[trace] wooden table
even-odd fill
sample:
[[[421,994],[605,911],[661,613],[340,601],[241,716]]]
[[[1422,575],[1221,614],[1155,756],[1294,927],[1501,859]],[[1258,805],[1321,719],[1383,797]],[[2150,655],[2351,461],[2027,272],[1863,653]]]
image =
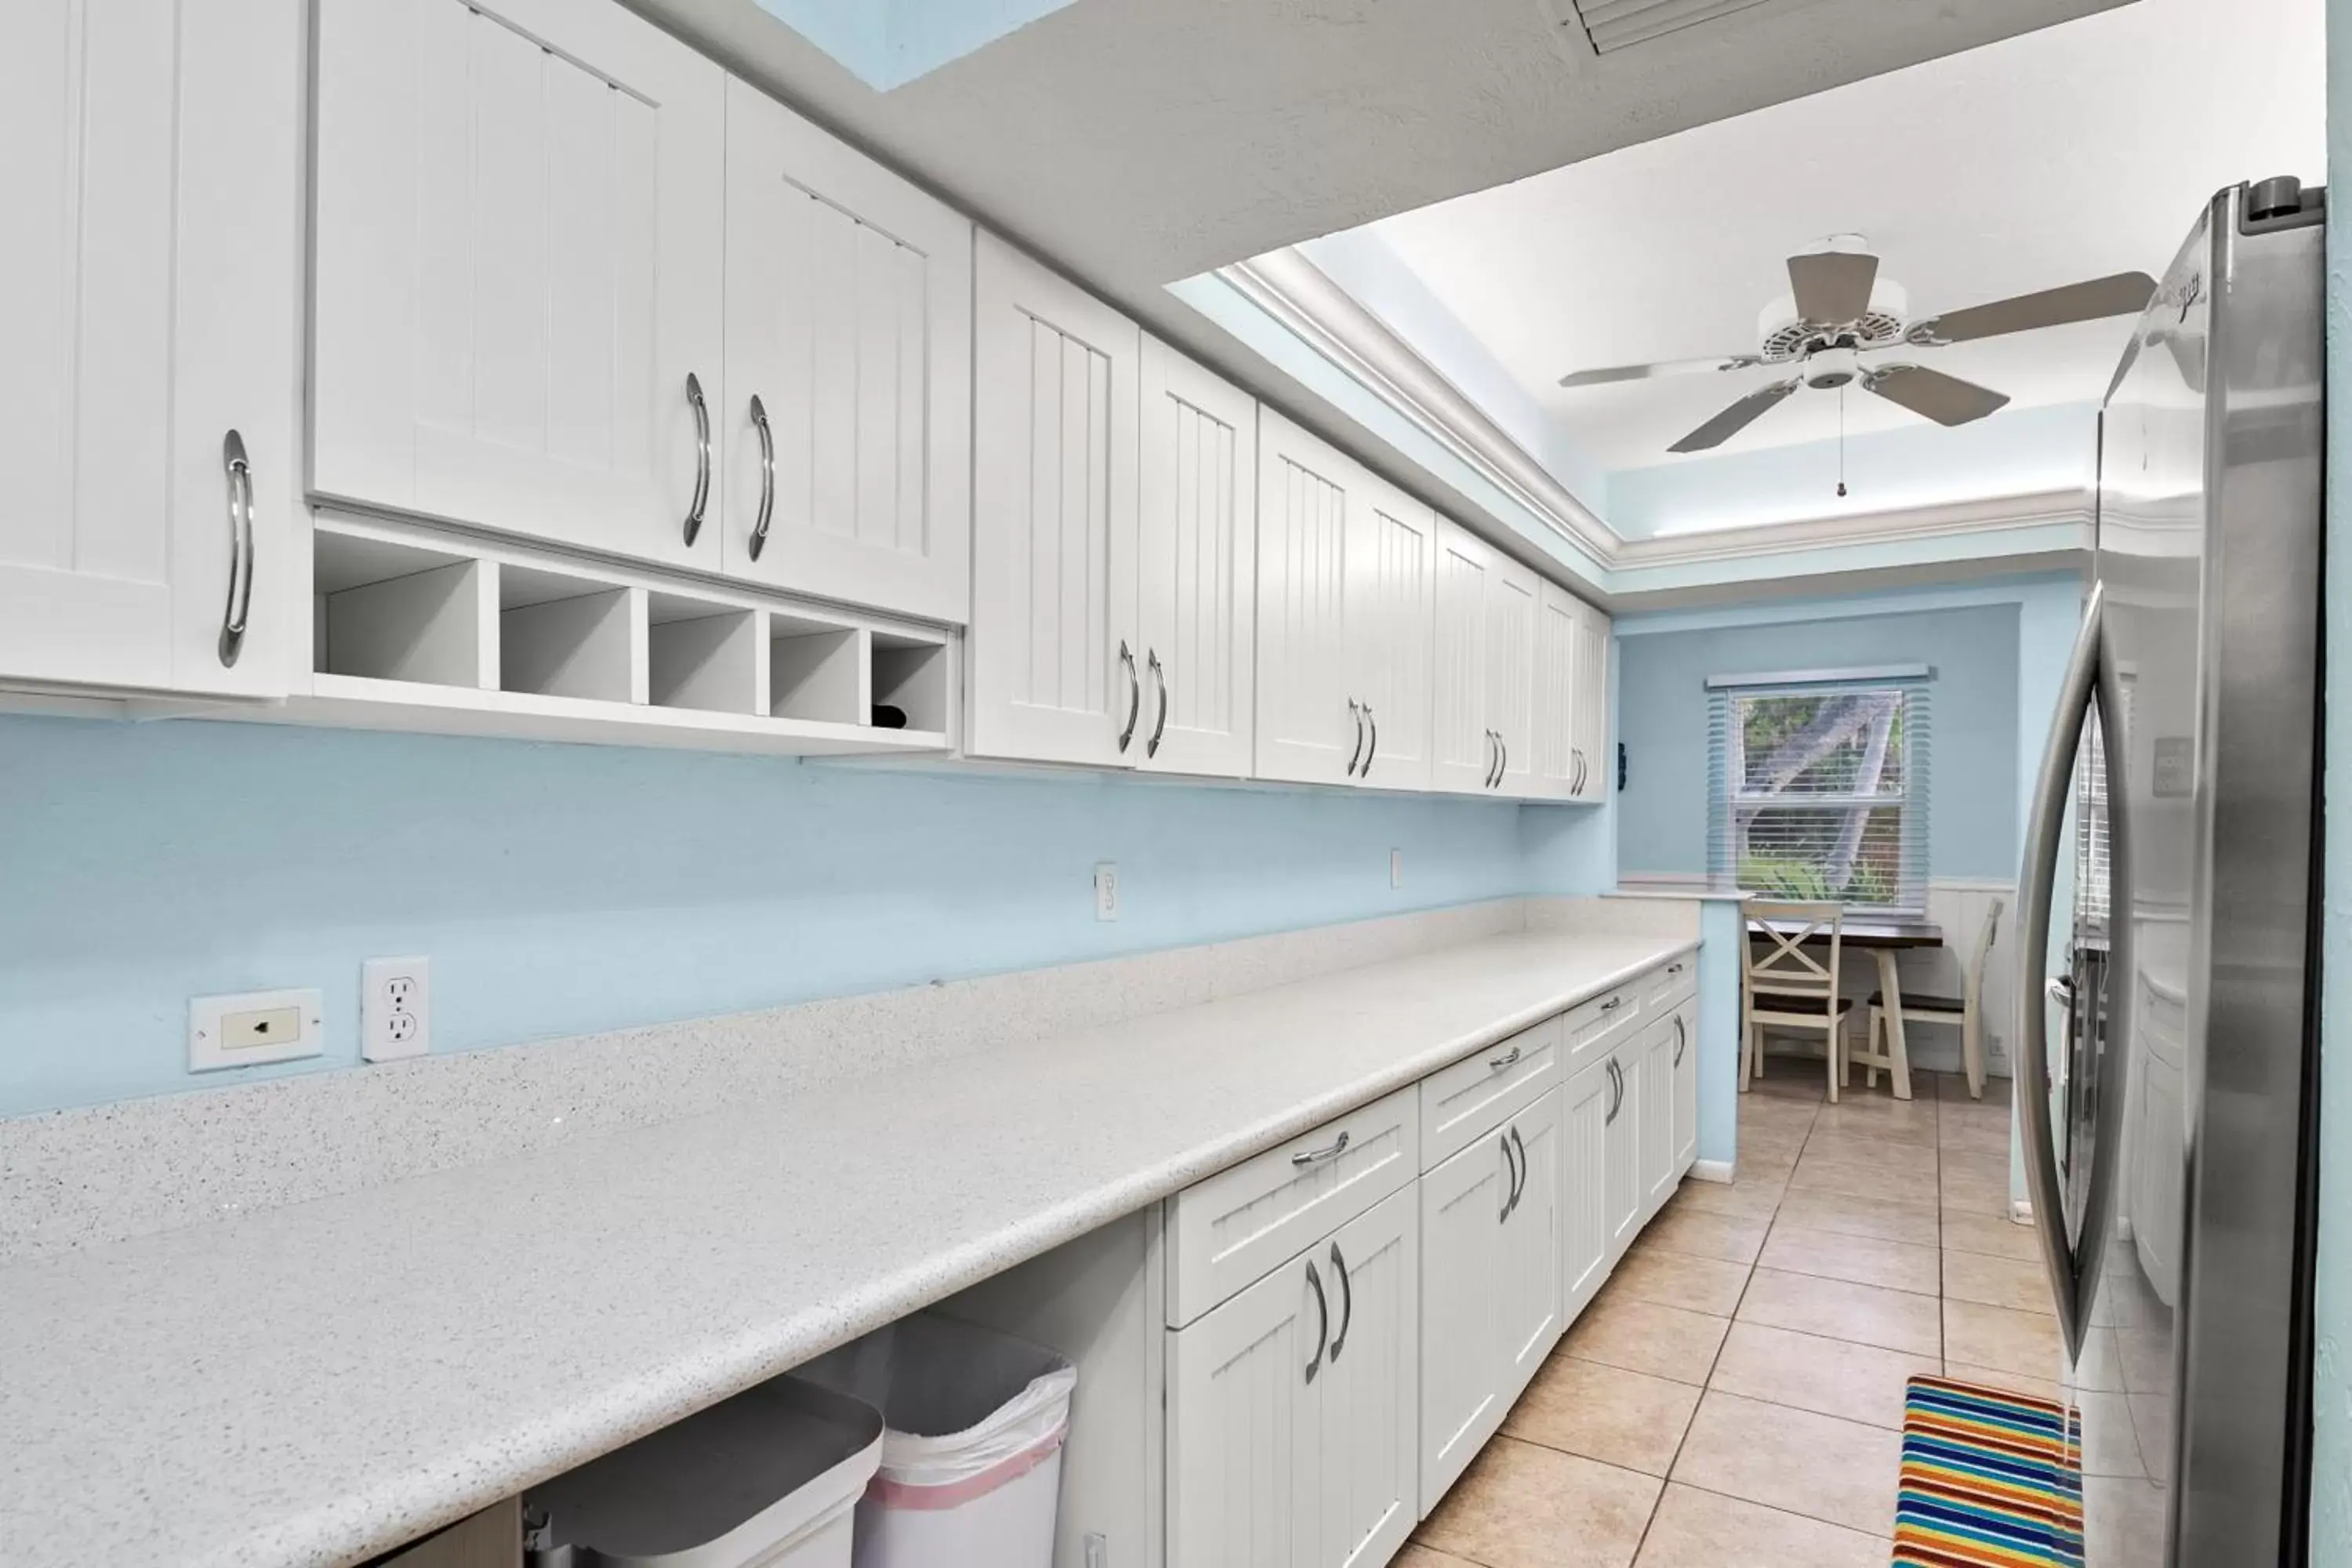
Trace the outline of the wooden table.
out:
[[[1913,1099],[1896,958],[1902,951],[1942,947],[1945,940],[1939,927],[1925,921],[1850,920],[1843,922],[1840,931],[1841,947],[1869,950],[1876,960],[1888,1037],[1888,1049],[1884,1059],[1865,1053],[1855,1060],[1886,1068],[1892,1079],[1895,1097],[1906,1100]],[[1793,934],[1802,928],[1801,922],[1750,921],[1749,934],[1761,935],[1776,929],[1782,936]],[[1825,945],[1828,933],[1818,931],[1807,941]]]

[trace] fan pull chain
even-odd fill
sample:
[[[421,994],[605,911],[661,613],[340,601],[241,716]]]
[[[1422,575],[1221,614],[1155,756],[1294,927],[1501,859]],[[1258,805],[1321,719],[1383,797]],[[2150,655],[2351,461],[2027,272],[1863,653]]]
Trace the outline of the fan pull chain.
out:
[[[1838,480],[1835,494],[1842,499],[1846,497],[1848,492],[1844,476],[1845,405],[1845,388],[1842,384],[1838,389],[1839,409]]]

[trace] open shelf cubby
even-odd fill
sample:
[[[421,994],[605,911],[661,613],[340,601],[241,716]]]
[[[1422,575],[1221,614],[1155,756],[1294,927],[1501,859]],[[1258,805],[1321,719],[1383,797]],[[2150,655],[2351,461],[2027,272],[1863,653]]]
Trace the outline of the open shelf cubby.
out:
[[[892,708],[904,715],[906,730],[940,733],[948,731],[950,697],[948,648],[943,641],[878,629],[871,634],[871,703],[875,709]]]
[[[862,725],[868,721],[863,697],[863,639],[860,628],[778,610],[768,613],[771,708],[773,717]]]
[[[467,688],[481,686],[487,654],[482,599],[484,578],[496,569],[472,556],[391,540],[319,530],[313,534],[313,668],[320,673]]]
[[[749,715],[760,712],[757,687],[759,661],[765,652],[758,643],[759,614],[754,610],[657,591],[647,595],[648,643],[648,700],[652,705]]]
[[[631,588],[539,567],[506,563],[498,569],[499,689],[505,691],[627,703],[632,700],[637,668]]]

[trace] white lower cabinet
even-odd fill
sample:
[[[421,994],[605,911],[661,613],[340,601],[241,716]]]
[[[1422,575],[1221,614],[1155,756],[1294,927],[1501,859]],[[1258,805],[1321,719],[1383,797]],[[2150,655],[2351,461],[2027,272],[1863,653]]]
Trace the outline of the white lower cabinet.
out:
[[[1370,1568],[1394,1555],[1417,1519],[1414,1387],[1418,1355],[1419,1215],[1411,1188],[1390,1197],[1185,1328],[1170,1331],[1168,1363],[1169,1478],[1167,1563],[1173,1568]]]
[[[1603,1197],[1610,1264],[1622,1255],[1648,1216],[1639,1160],[1642,1081],[1639,1070],[1642,1039],[1638,1037],[1615,1051],[1601,1066],[1611,1081],[1610,1097],[1603,1119]]]
[[[1606,1280],[1612,1259],[1606,1190],[1609,1131],[1618,1092],[1606,1058],[1581,1070],[1562,1088],[1561,1096],[1560,1166],[1562,1324],[1571,1324]]]
[[[1675,1032],[1673,1058],[1673,1127],[1674,1171],[1677,1180],[1690,1170],[1696,1161],[1698,1076],[1697,1009],[1696,998],[1684,1002],[1673,1016],[1670,1026]]]
[[[1562,1096],[1555,1089],[1423,1177],[1421,1194],[1423,1237],[1421,1509],[1433,1508],[1495,1431],[1561,1334]]]

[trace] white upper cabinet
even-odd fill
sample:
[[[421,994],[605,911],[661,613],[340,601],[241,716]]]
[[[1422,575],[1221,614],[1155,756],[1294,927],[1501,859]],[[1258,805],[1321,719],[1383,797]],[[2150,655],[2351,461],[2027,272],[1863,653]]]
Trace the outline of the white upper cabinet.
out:
[[[303,6],[213,0],[12,0],[0,9],[0,205],[11,221],[0,272],[9,309],[0,323],[0,462],[9,479],[0,508],[0,682],[268,696],[285,690],[289,544],[299,495],[299,452]]]
[[[654,561],[719,569],[722,496],[725,79],[719,68],[611,0],[338,0],[317,7],[312,488],[320,495]]]
[[[1160,342],[1147,338],[1142,344],[1139,549],[1135,557],[1144,710],[1126,756],[1141,769],[1185,773],[1248,777],[1255,738],[1257,475],[1257,410],[1255,400]]]
[[[1356,775],[1363,783],[1396,789],[1427,790],[1432,783],[1431,744],[1433,643],[1438,521],[1433,512],[1391,486],[1366,475],[1363,506],[1351,511],[1347,562],[1347,652],[1349,683],[1366,712],[1367,752]]]
[[[1495,735],[1498,756],[1494,786],[1496,793],[1513,796],[1538,794],[1536,780],[1537,739],[1534,700],[1535,647],[1540,582],[1534,573],[1496,552],[1488,581],[1484,622],[1487,646],[1486,721]]]
[[[1528,793],[1543,798],[1573,799],[1580,769],[1578,758],[1578,648],[1583,605],[1564,590],[1546,581],[1541,584],[1536,616],[1532,698],[1534,708],[1533,759],[1534,775]]]
[[[1608,668],[1612,635],[1610,616],[1591,606],[1580,604],[1576,635],[1575,672],[1575,715],[1572,731],[1572,759],[1577,768],[1571,799],[1605,801],[1615,787],[1615,756],[1610,735]]]
[[[1495,783],[1497,754],[1492,726],[1486,716],[1491,642],[1486,625],[1489,582],[1498,565],[1492,552],[1480,541],[1453,522],[1441,521],[1436,562],[1433,631],[1433,783],[1435,788],[1468,793],[1486,793]]]
[[[972,231],[969,221],[740,80],[726,81],[726,273],[723,406],[710,410],[725,449],[723,560],[729,573],[806,594],[960,625],[969,613]]]
[[[1350,460],[1268,409],[1260,415],[1256,669],[1256,774],[1264,778],[1314,783],[1347,783],[1362,764],[1367,738],[1349,658],[1347,612],[1350,510],[1364,509],[1370,477]]]
[[[1113,766],[1129,764],[1139,752],[1144,712],[1144,673],[1136,575],[1140,340],[1136,325],[1075,286],[982,232],[975,248],[976,461],[974,469],[971,622],[967,649],[971,700],[965,745],[973,754]]]

